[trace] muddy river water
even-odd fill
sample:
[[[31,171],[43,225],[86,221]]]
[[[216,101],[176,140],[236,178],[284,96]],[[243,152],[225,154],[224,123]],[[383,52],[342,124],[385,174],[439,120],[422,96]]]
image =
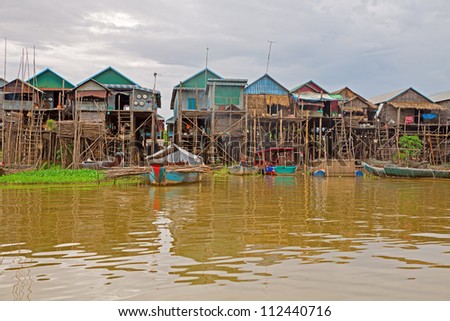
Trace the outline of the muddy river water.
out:
[[[60,185],[28,187],[0,187],[0,300],[450,300],[450,182],[442,180],[412,180],[361,178],[257,177],[208,176],[199,184],[169,187],[153,187],[144,185],[82,186]]]

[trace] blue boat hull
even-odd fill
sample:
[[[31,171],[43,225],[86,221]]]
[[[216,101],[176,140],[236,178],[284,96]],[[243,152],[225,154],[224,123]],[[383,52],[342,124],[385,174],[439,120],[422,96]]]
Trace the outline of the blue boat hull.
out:
[[[285,165],[287,166],[279,165],[275,165],[273,166],[269,166],[265,168],[265,174],[268,175],[293,175],[295,174],[297,170],[297,166],[293,165]]]
[[[161,186],[174,185],[188,183],[194,183],[199,181],[201,173],[195,172],[183,172],[177,171],[167,170],[162,166],[158,171],[151,170],[149,174],[148,173],[150,184],[155,185],[163,185]]]

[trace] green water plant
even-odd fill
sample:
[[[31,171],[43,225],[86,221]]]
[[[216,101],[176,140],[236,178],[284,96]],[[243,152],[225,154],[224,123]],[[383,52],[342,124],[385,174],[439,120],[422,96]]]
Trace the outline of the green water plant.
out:
[[[82,183],[98,183],[104,179],[104,173],[100,171],[87,169],[72,170],[70,169],[63,169],[56,167],[51,167],[53,168],[30,171],[25,171],[7,175],[0,177],[0,183],[7,184],[64,184],[71,183],[75,184]]]

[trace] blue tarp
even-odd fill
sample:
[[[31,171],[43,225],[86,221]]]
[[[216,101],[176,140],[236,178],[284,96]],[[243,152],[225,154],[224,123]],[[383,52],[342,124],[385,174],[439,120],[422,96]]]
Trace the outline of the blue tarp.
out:
[[[424,114],[422,115],[424,120],[430,120],[435,118],[439,115],[431,113],[429,114]]]

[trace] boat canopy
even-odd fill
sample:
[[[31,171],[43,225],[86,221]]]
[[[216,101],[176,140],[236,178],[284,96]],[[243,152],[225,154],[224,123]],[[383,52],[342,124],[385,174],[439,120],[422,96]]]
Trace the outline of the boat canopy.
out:
[[[201,157],[193,154],[175,144],[172,144],[167,147],[153,154],[145,157],[149,164],[165,164],[172,163],[176,164],[183,163],[187,165],[200,165],[204,163]]]

